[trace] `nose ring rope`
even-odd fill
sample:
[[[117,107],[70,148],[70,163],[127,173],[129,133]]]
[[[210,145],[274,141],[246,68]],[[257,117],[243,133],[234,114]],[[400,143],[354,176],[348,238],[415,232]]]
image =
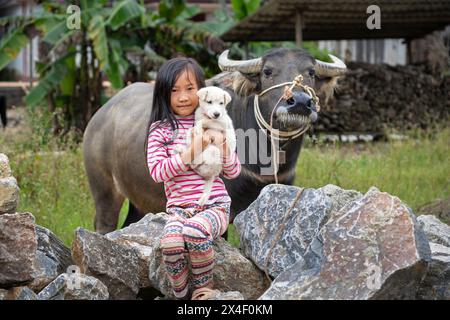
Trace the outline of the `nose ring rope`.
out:
[[[260,128],[264,130],[264,127],[270,134],[272,154],[272,159],[274,166],[274,170],[275,184],[278,184],[278,178],[277,174],[278,170],[278,155],[276,152],[274,144],[274,140],[287,140],[294,139],[305,133],[310,127],[309,122],[306,127],[298,129],[292,132],[281,131],[273,128],[273,117],[274,113],[282,99],[285,98],[285,93],[281,96],[271,112],[270,120],[270,124],[267,124],[262,115],[259,106],[259,97],[271,90],[288,85],[290,85],[286,92],[292,92],[293,87],[297,86],[305,90],[314,101],[318,112],[320,112],[319,99],[311,87],[302,84],[303,76],[300,74],[295,77],[293,81],[272,86],[263,91],[258,95],[256,93],[254,100],[254,107],[255,117]]]

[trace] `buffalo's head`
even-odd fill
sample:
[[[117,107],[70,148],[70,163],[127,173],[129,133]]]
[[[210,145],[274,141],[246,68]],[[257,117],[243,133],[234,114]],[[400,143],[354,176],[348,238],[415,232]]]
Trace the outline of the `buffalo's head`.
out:
[[[223,52],[219,58],[219,67],[224,71],[234,72],[233,83],[233,90],[244,98],[248,98],[253,94],[260,94],[265,90],[280,84],[293,81],[296,76],[303,75],[302,83],[314,89],[320,100],[320,104],[324,104],[333,91],[336,84],[337,77],[344,74],[346,70],[345,64],[337,58],[330,55],[334,63],[328,63],[315,59],[306,51],[301,49],[287,49],[282,48],[271,50],[261,58],[239,61],[228,59],[228,50]],[[301,88],[295,87],[288,99],[282,99],[279,104],[274,115],[273,127],[281,130],[290,131],[304,127],[317,120],[317,107],[311,96]],[[273,109],[283,94],[284,86],[268,91],[259,97],[259,104],[262,116],[268,123]]]

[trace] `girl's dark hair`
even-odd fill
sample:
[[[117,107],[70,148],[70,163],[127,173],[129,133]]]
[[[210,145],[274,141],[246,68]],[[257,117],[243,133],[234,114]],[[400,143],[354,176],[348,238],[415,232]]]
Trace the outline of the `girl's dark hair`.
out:
[[[158,125],[153,127],[152,131],[163,124],[169,123],[173,132],[177,129],[179,124],[170,106],[172,89],[176,81],[181,74],[186,71],[190,71],[195,76],[195,80],[197,84],[198,89],[205,87],[205,77],[202,69],[195,59],[184,57],[178,57],[166,61],[160,68],[157,74],[154,90],[152,108],[147,129],[147,133],[149,134],[149,127],[155,122],[161,120],[161,121]],[[173,139],[165,144],[171,143],[174,139],[174,136]]]

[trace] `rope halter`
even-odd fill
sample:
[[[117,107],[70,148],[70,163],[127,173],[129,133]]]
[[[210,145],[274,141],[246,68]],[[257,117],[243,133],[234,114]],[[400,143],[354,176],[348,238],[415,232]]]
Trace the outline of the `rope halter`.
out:
[[[273,128],[273,116],[278,106],[282,99],[286,99],[286,94],[292,95],[292,90],[294,87],[298,87],[304,90],[309,95],[316,105],[317,112],[320,112],[319,99],[312,87],[302,84],[303,76],[300,74],[295,77],[292,82],[287,82],[272,86],[266,89],[259,94],[256,94],[254,100],[254,111],[257,123],[261,130],[267,135],[267,131],[269,132],[271,140],[272,152],[272,156],[274,167],[274,171],[275,183],[278,184],[278,179],[277,174],[278,170],[279,156],[275,149],[275,140],[287,140],[294,139],[304,134],[310,127],[310,122],[304,127],[291,131],[283,131]],[[270,121],[270,125],[265,121],[261,113],[259,106],[259,97],[274,89],[285,86],[289,86],[281,96],[271,112]]]
[[[267,123],[261,113],[259,105],[259,97],[274,89],[290,85],[287,91],[292,92],[293,87],[298,87],[304,90],[312,99],[316,105],[317,112],[320,112],[319,100],[313,88],[309,86],[302,84],[303,79],[303,75],[297,75],[292,82],[287,82],[272,86],[266,89],[259,94],[260,95],[256,94],[254,100],[254,111],[257,122],[259,127],[267,134],[266,131],[268,131],[272,137],[277,140],[284,140],[295,139],[301,135],[309,129],[310,125],[308,124],[306,128],[300,128],[293,131],[283,131],[273,128],[272,124]],[[282,95],[279,99],[272,111],[270,119],[271,123],[273,122],[273,115],[282,99],[286,96]]]

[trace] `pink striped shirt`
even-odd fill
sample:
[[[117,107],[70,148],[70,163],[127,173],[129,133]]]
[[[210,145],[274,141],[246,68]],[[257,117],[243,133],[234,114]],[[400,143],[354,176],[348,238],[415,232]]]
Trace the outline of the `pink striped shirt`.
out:
[[[150,129],[151,131],[148,137],[147,162],[151,177],[156,182],[164,182],[165,193],[167,198],[167,208],[177,206],[182,206],[196,204],[203,193],[205,182],[203,178],[182,162],[180,154],[175,152],[175,145],[185,145],[185,139],[187,131],[194,125],[194,115],[184,117],[176,116],[179,121],[178,133],[173,142],[167,145],[162,144],[171,140],[173,135],[173,131],[168,123],[160,125],[157,129],[152,130],[160,121],[153,123]],[[237,156],[236,151],[228,157],[223,160],[223,167],[222,176],[227,179],[235,179],[240,173],[241,165]],[[205,205],[211,204],[220,199],[221,202],[227,201],[232,201],[226,190],[224,183],[219,176],[214,181],[210,197]]]

